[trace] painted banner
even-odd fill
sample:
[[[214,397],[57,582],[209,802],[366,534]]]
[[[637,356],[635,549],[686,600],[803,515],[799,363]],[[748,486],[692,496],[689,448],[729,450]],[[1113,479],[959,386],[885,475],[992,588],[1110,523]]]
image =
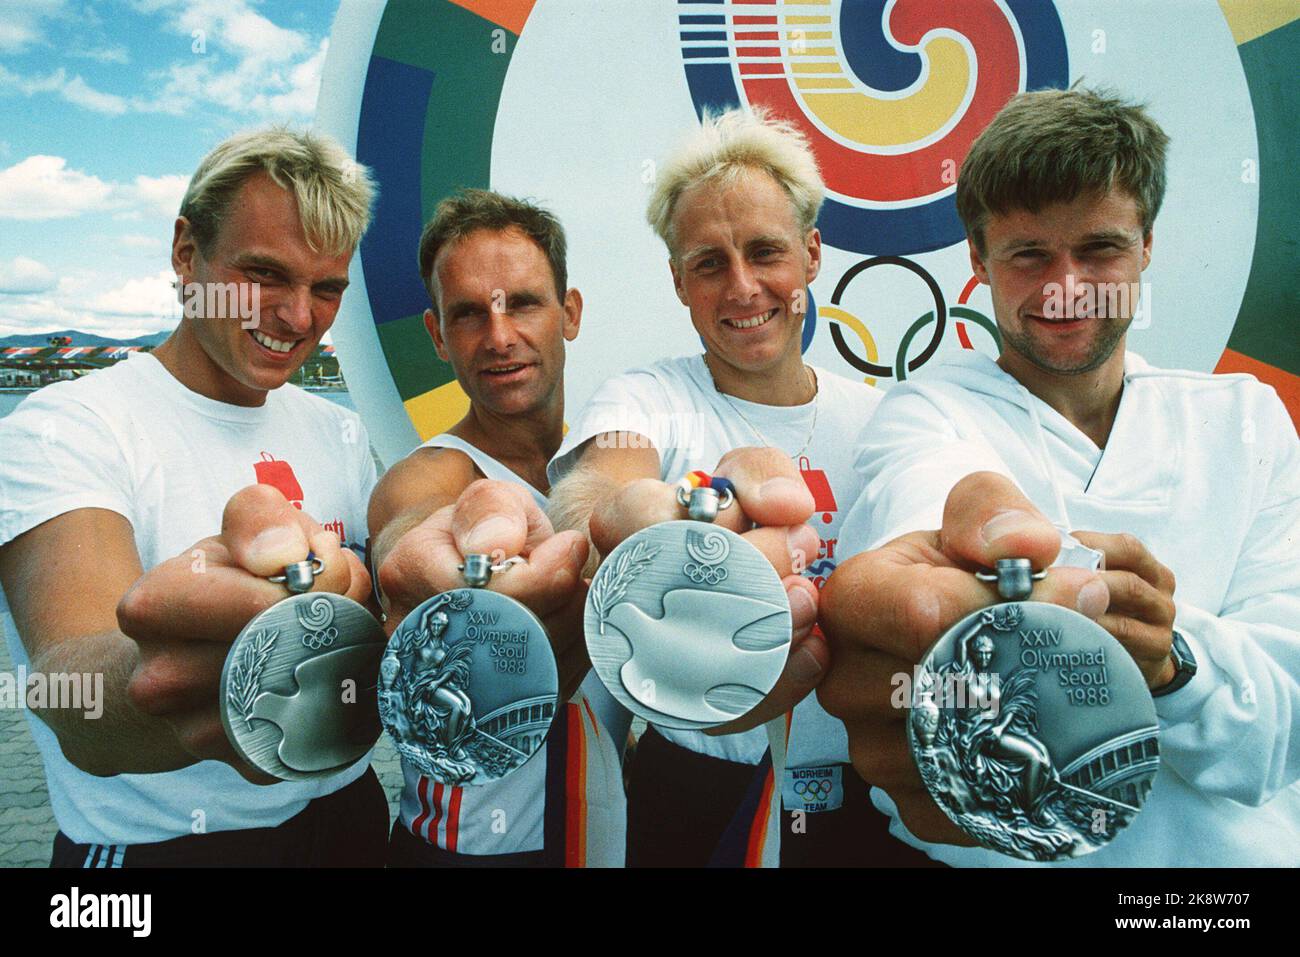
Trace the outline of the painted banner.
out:
[[[586,299],[581,336],[569,346],[565,399],[574,409],[611,373],[700,347],[686,313],[673,293],[665,252],[643,213],[657,162],[709,109],[741,104],[763,106],[798,125],[811,140],[829,190],[820,218],[825,263],[813,289],[802,343],[809,362],[889,388],[953,349],[997,350],[988,288],[975,284],[954,198],[956,173],[975,136],[1015,92],[1084,82],[1144,102],[1172,138],[1168,190],[1128,346],[1157,366],[1249,372],[1274,385],[1300,421],[1297,193],[1288,169],[1298,151],[1300,3],[1286,0],[831,0],[343,0],[333,31],[317,115],[317,127],[336,136],[376,173],[381,194],[333,335],[358,407],[386,463],[460,419],[468,405],[448,366],[437,358],[420,316],[429,303],[415,261],[420,228],[439,200],[460,187],[486,187],[535,200],[558,214],[569,235],[571,281]]]

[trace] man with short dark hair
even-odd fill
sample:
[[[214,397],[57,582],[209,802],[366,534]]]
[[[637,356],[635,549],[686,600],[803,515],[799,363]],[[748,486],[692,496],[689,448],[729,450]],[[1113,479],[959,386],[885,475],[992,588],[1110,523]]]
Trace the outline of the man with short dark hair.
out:
[[[621,866],[624,856],[624,806],[621,761],[628,725],[589,668],[580,620],[587,590],[580,574],[588,552],[585,538],[573,531],[555,534],[544,512],[549,488],[545,466],[563,438],[565,343],[578,335],[582,309],[581,293],[567,286],[565,235],[556,217],[529,203],[486,190],[467,190],[441,201],[421,237],[418,262],[432,301],[423,318],[439,357],[450,363],[471,404],[465,416],[445,433],[432,437],[386,473],[371,499],[372,553],[391,630],[424,599],[462,584],[453,561],[437,562],[436,554],[523,556],[528,560],[492,577],[490,586],[528,605],[545,624],[558,660],[561,703],[544,746],[517,770],[496,781],[472,787],[448,786],[431,780],[403,758],[404,789],[400,815],[391,836],[389,866],[441,867],[498,866]]]
[[[1053,566],[1032,597],[1079,610],[1113,635],[1141,670],[1159,717],[1161,770],[1143,811],[1111,844],[1071,863],[1095,866],[1290,865],[1300,863],[1300,766],[1294,717],[1300,707],[1300,441],[1275,391],[1250,377],[1155,369],[1125,348],[1164,190],[1167,137],[1144,110],[1109,95],[1081,89],[1020,94],[1009,103],[975,142],[958,178],[957,203],[968,232],[972,268],[990,288],[1002,343],[998,360],[969,352],[889,391],[858,461],[869,482],[841,537],[848,552],[871,549],[841,565],[824,591],[821,620],[834,649],[833,666],[818,696],[847,725],[854,762],[899,837],[952,865],[1009,865],[1023,862],[988,851],[952,847],[968,843],[929,797],[907,750],[904,711],[891,705],[891,675],[909,675],[929,645],[962,616],[996,599],[969,571],[1019,556],[1044,569],[1058,556],[1065,532],[1105,556],[1101,570]]]

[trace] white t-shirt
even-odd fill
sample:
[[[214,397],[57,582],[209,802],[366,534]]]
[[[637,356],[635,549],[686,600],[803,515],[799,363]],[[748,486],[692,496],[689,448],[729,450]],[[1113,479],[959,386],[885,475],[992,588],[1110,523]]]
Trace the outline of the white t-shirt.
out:
[[[521,767],[500,780],[472,787],[451,787],[429,780],[403,758],[404,788],[399,809],[402,823],[410,832],[447,851],[468,855],[496,855],[539,851],[549,847],[566,866],[621,867],[625,862],[626,804],[622,780],[622,756],[628,728],[623,711],[592,671],[572,698],[554,717],[546,743]],[[547,497],[508,468],[457,436],[446,433],[431,438],[420,447],[457,449],[469,457],[488,479],[515,482],[528,490],[539,507],[545,509]]]
[[[1160,769],[1142,812],[1112,843],[1091,854],[1052,866],[1295,866],[1300,863],[1300,560],[1300,445],[1294,424],[1273,390],[1247,375],[1217,375],[1152,368],[1131,352],[1125,356],[1124,387],[1115,421],[1104,449],[984,355],[963,353],[890,390],[861,456],[868,487],[845,523],[844,557],[909,531],[939,527],[947,494],[963,476],[988,469],[1011,477],[1037,507],[1065,529],[1134,534],[1177,576],[1175,624],[1197,659],[1198,672],[1182,689],[1154,699],[1160,727]],[[873,802],[893,817],[892,834],[954,866],[1032,866],[989,850],[922,843],[906,830],[887,794],[874,788]]]
[[[224,505],[235,492],[253,483],[271,484],[351,546],[365,543],[367,502],[377,476],[366,432],[356,414],[288,385],[269,393],[263,407],[248,408],[215,401],[184,388],[152,355],[142,354],[74,381],[45,386],[0,421],[0,545],[54,517],[77,509],[98,508],[118,512],[130,522],[145,571],[188,550],[200,539],[219,533]],[[160,841],[194,833],[199,826],[209,832],[278,825],[301,811],[311,799],[334,792],[364,773],[369,756],[337,775],[312,781],[253,786],[226,764],[208,760],[174,772],[96,777],[79,770],[65,759],[53,731],[31,714],[28,721],[45,764],[52,807],[61,830],[76,843],[127,845]],[[16,632],[7,600],[0,596],[0,622],[16,666],[30,667],[29,657]]]
[[[820,588],[838,563],[838,532],[842,520],[862,489],[862,480],[853,463],[882,394],[871,387],[814,367],[819,390],[814,401],[798,406],[769,406],[718,393],[701,354],[665,360],[609,379],[594,394],[580,412],[547,470],[552,485],[577,463],[575,452],[585,441],[605,432],[630,432],[646,436],[660,453],[660,479],[674,484],[693,469],[711,472],[724,454],[736,448],[772,445],[793,456],[816,500],[816,509],[809,522],[821,539],[820,553],[804,572]],[[815,695],[809,695],[794,710],[786,759],[788,767],[822,766],[848,762],[847,737],[842,724],[820,708]],[[769,739],[762,727],[739,734],[712,736],[700,732],[655,727],[664,737],[693,751],[740,763],[759,764]]]

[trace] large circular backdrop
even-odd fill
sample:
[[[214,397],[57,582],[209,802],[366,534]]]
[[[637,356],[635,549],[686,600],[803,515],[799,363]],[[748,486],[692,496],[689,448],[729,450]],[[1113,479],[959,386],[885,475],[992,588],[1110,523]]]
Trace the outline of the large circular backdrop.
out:
[[[460,187],[487,187],[536,200],[558,214],[570,237],[570,277],[585,297],[584,325],[567,358],[566,399],[573,410],[610,374],[700,346],[673,292],[664,248],[645,222],[644,209],[657,160],[711,108],[760,104],[797,124],[812,141],[830,193],[819,220],[826,253],[803,335],[808,361],[889,388],[952,349],[997,349],[988,291],[974,282],[954,200],[955,175],[974,137],[1015,92],[1082,82],[1144,101],[1172,138],[1169,187],[1129,346],[1156,365],[1252,373],[1275,386],[1300,420],[1300,336],[1296,336],[1297,204],[1288,166],[1300,148],[1294,63],[1300,60],[1300,7],[1284,0],[963,0],[696,0],[343,0],[331,39],[316,121],[373,169],[381,187],[376,215],[353,266],[353,284],[333,333],[347,379],[379,453],[388,465],[462,416],[468,404],[448,366],[437,358],[420,316],[429,303],[415,263],[420,227],[440,199]]]

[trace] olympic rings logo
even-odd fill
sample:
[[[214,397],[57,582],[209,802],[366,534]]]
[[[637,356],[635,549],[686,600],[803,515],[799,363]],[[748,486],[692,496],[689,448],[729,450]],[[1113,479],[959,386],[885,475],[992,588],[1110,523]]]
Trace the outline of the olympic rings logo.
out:
[[[718,565],[704,565],[693,562],[687,562],[683,569],[687,577],[697,584],[703,584],[716,585],[727,579],[729,573],[725,567]]]
[[[811,803],[823,801],[829,796],[833,788],[832,782],[828,777],[810,780],[798,780],[794,786],[794,792],[803,798],[805,803]]]
[[[332,645],[338,636],[338,629],[332,626],[322,630],[304,634],[302,641],[305,646],[313,650],[317,650]]]
[[[901,382],[931,359],[939,348],[950,318],[972,322],[988,333],[1000,349],[1001,341],[996,324],[981,313],[964,305],[970,285],[960,298],[961,305],[947,306],[937,281],[926,269],[911,260],[897,256],[880,256],[858,262],[841,276],[831,297],[831,304],[820,309],[824,318],[835,321],[829,324],[832,340],[842,359],[857,371],[876,378],[896,378]],[[875,343],[864,324],[840,304],[851,282],[866,270],[883,265],[901,266],[916,275],[925,283],[934,303],[934,309],[915,320],[900,339],[896,356],[891,366],[875,361]],[[871,354],[865,358],[858,355],[846,339],[842,326],[847,326],[857,333]],[[925,347],[914,357],[908,358],[917,335],[932,323],[934,328]],[[962,325],[958,322],[957,331],[963,348],[973,348]]]

